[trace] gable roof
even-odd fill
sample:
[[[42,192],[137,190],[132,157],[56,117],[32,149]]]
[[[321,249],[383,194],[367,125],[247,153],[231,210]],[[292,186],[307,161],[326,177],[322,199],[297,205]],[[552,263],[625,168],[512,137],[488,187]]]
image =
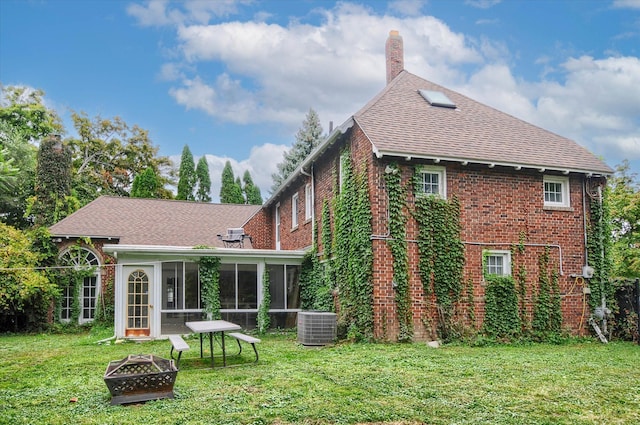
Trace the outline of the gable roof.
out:
[[[55,237],[82,237],[118,239],[120,244],[133,245],[192,246],[203,245],[223,248],[223,243],[218,239],[217,234],[225,234],[228,228],[241,228],[256,213],[261,209],[260,205],[217,204],[167,200],[102,196],[50,227],[50,234]],[[245,246],[250,245],[247,240]]]
[[[384,155],[477,163],[584,173],[610,174],[614,171],[586,149],[575,142],[473,100],[461,94],[423,79],[406,71],[403,71],[353,117],[372,143],[374,152],[379,158]],[[455,103],[456,108],[433,106],[420,95],[419,90],[440,91]]]

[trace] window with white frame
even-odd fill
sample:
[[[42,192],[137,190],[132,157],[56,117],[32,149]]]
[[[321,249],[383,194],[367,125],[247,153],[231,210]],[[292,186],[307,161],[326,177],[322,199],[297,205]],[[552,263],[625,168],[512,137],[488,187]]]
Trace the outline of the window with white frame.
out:
[[[294,229],[298,227],[298,219],[297,215],[298,207],[298,195],[297,193],[292,196],[291,201],[291,215],[292,229]]]
[[[570,207],[569,190],[569,177],[561,176],[544,176],[543,180],[544,200],[544,207]]]
[[[510,251],[502,250],[487,250],[483,252],[483,257],[484,275],[487,276],[491,275],[506,276],[511,276],[511,255]]]
[[[446,171],[445,167],[431,166],[423,166],[420,170],[417,183],[417,193],[429,195],[435,195],[446,199]]]
[[[83,248],[71,248],[64,251],[60,256],[60,264],[65,266],[72,267],[77,271],[82,270],[92,271],[92,275],[84,276],[80,287],[76,289],[71,285],[63,287],[60,308],[60,320],[64,322],[70,321],[72,317],[74,298],[74,293],[77,298],[75,301],[79,304],[79,312],[78,323],[85,323],[94,320],[96,309],[96,302],[100,285],[100,271],[99,267],[100,263],[98,257],[90,249]]]
[[[340,190],[342,189],[346,176],[346,168],[347,168],[349,164],[348,162],[350,158],[349,157],[349,151],[345,149],[340,155],[339,162],[339,186]]]
[[[312,219],[312,193],[311,186],[312,185],[308,184],[305,187],[305,220],[309,220]]]

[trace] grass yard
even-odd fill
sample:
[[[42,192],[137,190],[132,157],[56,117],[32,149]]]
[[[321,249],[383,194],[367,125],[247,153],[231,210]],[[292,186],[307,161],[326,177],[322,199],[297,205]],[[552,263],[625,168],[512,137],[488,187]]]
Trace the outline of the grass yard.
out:
[[[102,378],[108,362],[124,358],[129,354],[156,354],[168,359],[170,346],[169,341],[96,345],[97,341],[110,335],[95,331],[89,334],[61,335],[0,336],[0,424],[368,424],[372,423],[405,424],[640,424],[640,347],[629,343],[577,342],[565,345],[496,346],[488,347],[446,346],[436,349],[420,344],[343,344],[321,348],[306,348],[295,343],[295,333],[272,334],[262,338],[259,364],[252,364],[253,353],[249,345],[243,351],[244,366],[210,370],[207,360],[200,360],[198,339],[187,339],[192,349],[184,353],[174,389],[177,398],[126,406],[110,406],[110,394]],[[229,340],[228,350],[234,352],[236,342]]]

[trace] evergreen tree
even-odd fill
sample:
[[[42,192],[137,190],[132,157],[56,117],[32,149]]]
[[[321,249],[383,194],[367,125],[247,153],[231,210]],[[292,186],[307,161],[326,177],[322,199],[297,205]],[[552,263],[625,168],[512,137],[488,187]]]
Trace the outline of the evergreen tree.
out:
[[[296,135],[296,140],[292,148],[284,153],[282,162],[277,165],[278,171],[277,173],[272,174],[273,184],[271,190],[275,191],[304,160],[321,142],[323,130],[317,113],[311,108]]]
[[[182,153],[179,174],[178,189],[176,199],[181,200],[187,200],[191,201],[195,200],[194,191],[196,183],[196,176],[194,158],[187,144],[184,146]]]
[[[234,204],[244,204],[245,202],[241,187],[236,180],[234,176],[230,161],[227,161],[223,170],[221,179],[220,200],[221,203]]]
[[[211,190],[211,182],[208,163],[204,155],[199,160],[197,164],[196,171],[197,186],[196,195],[196,200],[200,202],[211,202],[211,198],[210,194]]]
[[[160,182],[158,177],[152,168],[148,168],[135,177],[133,182],[130,196],[133,198],[160,198],[159,194]]]
[[[246,203],[252,205],[262,205],[263,201],[259,187],[254,184],[250,174],[248,170],[246,170],[243,176],[244,187],[243,188],[245,195]]]
[[[67,145],[62,142],[59,136],[51,136],[41,142],[37,157],[35,188],[35,195],[27,212],[35,215],[35,224],[43,226],[50,226],[71,213],[79,207],[77,200],[71,197],[71,174],[72,160],[71,153]]]

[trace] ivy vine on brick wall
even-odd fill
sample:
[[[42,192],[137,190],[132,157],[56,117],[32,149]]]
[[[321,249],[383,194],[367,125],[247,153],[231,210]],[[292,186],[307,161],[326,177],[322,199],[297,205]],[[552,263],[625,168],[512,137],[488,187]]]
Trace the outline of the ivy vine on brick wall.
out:
[[[407,189],[402,183],[401,169],[396,164],[388,165],[384,175],[389,202],[389,238],[387,242],[393,257],[393,281],[395,288],[395,297],[399,331],[398,340],[402,342],[411,341],[414,333],[409,286],[407,245],[406,234],[407,214],[405,214],[407,194]]]
[[[550,251],[550,247],[545,247],[544,252],[538,257],[539,273],[537,293],[534,299],[534,308],[532,322],[532,330],[535,338],[542,340],[547,340],[560,333],[562,324],[561,302],[558,281],[558,273],[555,269],[549,272]]]
[[[518,310],[518,297],[516,291],[515,282],[511,276],[493,275],[489,275],[485,277],[487,284],[485,291],[485,316],[483,325],[483,329],[486,334],[494,338],[510,340],[521,335],[521,325]]]
[[[257,329],[260,334],[266,333],[270,326],[270,318],[269,314],[270,304],[270,281],[269,272],[266,267],[263,274],[262,283],[262,300],[260,304],[258,309],[257,320]]]
[[[589,300],[589,304],[592,310],[601,305],[603,297],[610,309],[613,306],[615,301],[614,292],[615,288],[610,282],[610,277],[612,269],[611,251],[612,241],[612,231],[610,221],[610,209],[608,199],[608,190],[603,190],[601,199],[596,193],[590,200],[590,219],[588,225],[587,245],[589,265],[594,268],[594,273],[589,282],[591,293]]]
[[[334,201],[334,239],[333,248],[336,283],[338,287],[340,307],[339,314],[339,325],[345,329],[347,337],[356,340],[369,340],[373,338],[373,299],[372,276],[373,254],[371,238],[371,212],[366,175],[366,169],[357,174],[353,172],[348,156],[343,154],[341,158],[342,162],[342,179],[340,191]]]
[[[220,308],[221,310],[219,283],[219,278],[220,258],[216,257],[202,257],[199,261],[199,273],[201,286],[203,307],[203,311],[209,319],[221,319]]]
[[[417,189],[420,174],[418,166],[414,175],[415,210],[413,214],[419,228],[418,246],[420,255],[419,264],[420,275],[425,295],[434,293],[444,323],[439,323],[438,329],[441,337],[448,340],[447,329],[452,329],[452,323],[454,303],[459,300],[463,287],[464,245],[461,240],[460,205],[458,198],[454,196],[450,201],[434,195],[421,194]]]

